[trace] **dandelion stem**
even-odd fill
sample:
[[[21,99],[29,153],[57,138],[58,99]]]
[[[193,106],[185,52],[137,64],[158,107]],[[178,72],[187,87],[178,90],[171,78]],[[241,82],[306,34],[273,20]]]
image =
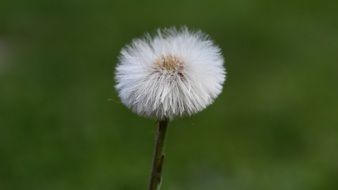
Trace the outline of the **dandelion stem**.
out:
[[[155,142],[155,146],[154,150],[152,168],[149,185],[149,190],[159,190],[161,181],[161,177],[162,169],[164,158],[164,149],[163,151],[164,146],[164,142],[168,124],[168,119],[163,119],[165,120],[158,121],[158,123],[156,127]]]

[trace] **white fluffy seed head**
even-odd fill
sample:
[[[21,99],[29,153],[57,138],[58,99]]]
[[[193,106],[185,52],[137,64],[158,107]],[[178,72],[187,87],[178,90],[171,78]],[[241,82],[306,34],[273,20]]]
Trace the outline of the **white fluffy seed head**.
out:
[[[116,69],[116,88],[121,99],[124,104],[137,114],[148,117],[160,119],[173,118],[176,116],[191,115],[202,110],[213,102],[216,97],[221,93],[226,72],[222,62],[224,62],[219,48],[210,40],[208,36],[201,32],[193,32],[184,27],[180,29],[170,28],[157,31],[157,35],[153,37],[147,34],[143,39],[136,39],[122,49]]]

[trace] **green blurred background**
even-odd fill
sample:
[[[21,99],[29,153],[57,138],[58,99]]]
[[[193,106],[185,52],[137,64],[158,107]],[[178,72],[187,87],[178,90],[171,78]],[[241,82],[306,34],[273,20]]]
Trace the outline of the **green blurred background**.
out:
[[[0,190],[146,190],[151,162],[155,121],[141,118],[132,113],[121,104],[113,87],[113,71],[120,49],[133,38],[160,27],[184,25],[207,32],[224,51],[228,76],[223,92],[213,105],[193,117],[178,119],[171,123],[166,144],[166,157],[162,190],[338,190],[338,29],[338,1],[319,1],[217,0],[200,1],[194,0],[150,1],[78,0],[0,0]]]

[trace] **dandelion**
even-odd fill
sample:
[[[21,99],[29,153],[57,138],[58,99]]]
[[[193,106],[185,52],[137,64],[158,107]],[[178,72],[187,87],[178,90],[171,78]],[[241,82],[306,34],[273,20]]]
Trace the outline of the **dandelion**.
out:
[[[185,27],[178,29],[173,28],[158,30],[156,35],[152,37],[149,33],[143,38],[134,40],[128,45],[122,49],[118,64],[116,68],[116,88],[123,104],[139,115],[158,120],[154,158],[149,190],[154,190],[158,188],[161,180],[161,171],[163,160],[163,145],[168,121],[176,117],[185,116],[189,116],[202,110],[212,103],[221,92],[225,77],[224,61],[219,47],[215,45],[207,35],[199,31],[195,32],[189,30]]]

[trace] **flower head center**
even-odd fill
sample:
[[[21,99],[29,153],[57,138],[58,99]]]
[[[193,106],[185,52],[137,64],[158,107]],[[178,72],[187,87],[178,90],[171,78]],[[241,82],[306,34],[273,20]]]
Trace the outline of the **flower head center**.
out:
[[[170,55],[161,56],[161,57],[155,61],[155,66],[160,69],[162,70],[169,71],[173,72],[182,70],[183,66],[183,63],[181,59],[175,56],[171,55]]]

